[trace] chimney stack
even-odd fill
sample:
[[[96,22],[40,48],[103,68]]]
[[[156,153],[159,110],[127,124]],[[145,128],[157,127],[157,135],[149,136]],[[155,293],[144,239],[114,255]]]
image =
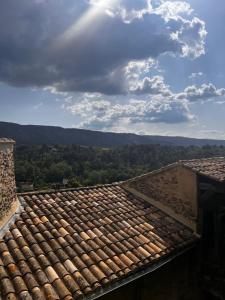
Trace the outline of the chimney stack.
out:
[[[14,170],[13,148],[15,143],[13,140],[5,138],[0,138],[0,232],[3,228],[11,219],[19,207],[19,202],[17,198],[16,191],[15,177]]]

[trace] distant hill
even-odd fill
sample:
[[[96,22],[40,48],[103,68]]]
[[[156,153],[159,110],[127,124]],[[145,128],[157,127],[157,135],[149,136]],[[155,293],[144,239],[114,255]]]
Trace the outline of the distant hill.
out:
[[[144,144],[156,144],[176,146],[186,146],[221,145],[225,146],[225,140],[200,139],[181,137],[160,136],[140,135],[125,133],[116,133],[95,131],[80,129],[56,127],[54,126],[26,125],[21,125],[14,123],[4,122],[0,122],[0,137],[6,137],[14,139],[19,144],[45,144],[49,145],[60,144],[65,145],[76,144],[85,146],[106,147],[113,147],[125,145]]]

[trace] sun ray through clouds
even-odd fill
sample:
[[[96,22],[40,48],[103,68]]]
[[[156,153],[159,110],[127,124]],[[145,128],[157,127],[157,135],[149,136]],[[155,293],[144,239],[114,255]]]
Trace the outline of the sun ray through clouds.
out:
[[[91,0],[89,4],[90,8],[78,19],[73,22],[71,26],[64,31],[57,39],[56,41],[56,45],[61,48],[66,46],[80,37],[86,30],[90,29],[92,30],[97,28],[102,22],[107,13],[108,12],[116,6],[122,0]]]

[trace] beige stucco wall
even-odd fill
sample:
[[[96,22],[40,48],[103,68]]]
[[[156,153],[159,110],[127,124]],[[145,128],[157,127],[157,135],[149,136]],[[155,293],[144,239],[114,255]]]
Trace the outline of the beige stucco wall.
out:
[[[152,204],[161,209],[173,217],[177,219],[194,230],[196,230],[197,213],[197,179],[196,175],[192,170],[180,165],[174,165],[173,167],[165,168],[159,171],[150,173],[146,175],[130,181],[126,186],[128,189]]]
[[[197,192],[198,194],[197,186],[197,176],[193,171],[188,169],[184,167],[179,167],[181,168],[177,168],[178,184],[178,191],[177,195],[179,196],[182,201],[184,210],[182,210],[184,216],[195,222],[196,222],[197,216],[197,211],[198,207],[197,202]]]
[[[9,215],[11,209],[15,209],[15,203],[17,199],[16,197],[15,184],[14,166],[13,151],[13,143],[3,144],[5,143],[0,143],[0,223],[1,221],[5,215]]]

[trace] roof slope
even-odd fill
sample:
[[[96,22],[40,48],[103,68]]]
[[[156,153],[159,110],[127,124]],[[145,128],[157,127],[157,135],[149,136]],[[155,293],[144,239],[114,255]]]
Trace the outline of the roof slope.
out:
[[[223,157],[217,157],[213,158],[196,159],[190,160],[184,160],[180,161],[181,164],[192,169],[193,171],[213,179],[220,182],[224,182],[225,180],[225,158]]]
[[[195,241],[195,236],[184,226],[171,218],[161,211],[139,199],[124,189],[118,184],[91,188],[44,194],[39,193],[33,194],[26,194],[20,197],[25,203],[25,208],[20,217],[0,241],[0,282],[3,299],[74,299],[98,292],[111,284],[138,272],[166,256],[180,251]]]

